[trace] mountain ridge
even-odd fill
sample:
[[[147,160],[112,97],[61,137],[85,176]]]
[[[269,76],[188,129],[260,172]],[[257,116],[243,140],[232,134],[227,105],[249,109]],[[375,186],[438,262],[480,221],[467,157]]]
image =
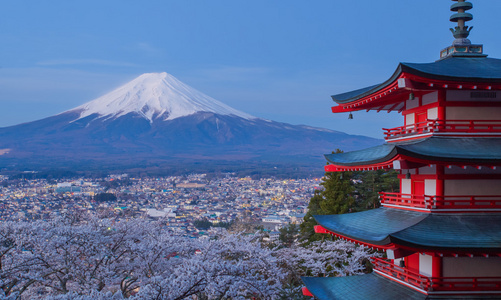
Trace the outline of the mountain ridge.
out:
[[[373,146],[383,142],[369,137],[349,135],[343,132],[303,125],[295,125],[258,118],[232,108],[182,83],[167,73],[152,73],[143,75],[105,95],[75,108],[47,118],[0,129],[0,169],[28,167],[38,168],[70,165],[84,169],[92,165],[96,168],[112,166],[118,169],[122,166],[138,168],[149,166],[161,168],[176,165],[202,169],[208,165],[218,164],[240,168],[245,165],[268,166],[278,163],[292,167],[313,165],[319,169],[326,163],[322,155],[338,148],[347,151]]]

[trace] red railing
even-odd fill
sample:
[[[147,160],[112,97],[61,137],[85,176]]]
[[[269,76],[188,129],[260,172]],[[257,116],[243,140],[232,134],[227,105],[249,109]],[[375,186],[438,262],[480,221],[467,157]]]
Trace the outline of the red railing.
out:
[[[385,139],[391,139],[410,135],[439,132],[456,133],[497,133],[501,134],[501,120],[433,120],[429,119],[426,121],[413,124],[389,129],[383,128],[385,131]]]
[[[429,130],[431,130],[435,121],[433,120],[427,120],[427,121],[399,127],[387,129],[388,128],[382,128],[387,132],[383,133],[385,134],[385,139],[390,139],[400,137],[407,135],[410,135],[426,133],[433,132]]]
[[[373,258],[372,262],[376,270],[386,275],[406,282],[423,290],[428,292],[435,291],[501,291],[501,277],[434,277],[426,276],[402,267],[400,267],[385,260],[377,258]]]
[[[428,276],[422,275],[417,272],[412,271],[403,267],[398,266],[388,261],[378,258],[373,258],[372,262],[374,266],[374,269],[392,277],[406,282],[422,289],[426,291],[430,290],[433,284],[432,278]]]
[[[478,133],[501,133],[501,120],[433,120],[427,120],[433,122],[433,131],[436,132],[442,131],[449,132],[455,132]]]
[[[501,209],[501,195],[497,195],[481,196],[477,195],[453,196],[439,196],[417,195],[397,193],[389,193],[379,192],[381,204],[389,204],[409,207],[429,209],[487,209],[485,210],[494,209]]]

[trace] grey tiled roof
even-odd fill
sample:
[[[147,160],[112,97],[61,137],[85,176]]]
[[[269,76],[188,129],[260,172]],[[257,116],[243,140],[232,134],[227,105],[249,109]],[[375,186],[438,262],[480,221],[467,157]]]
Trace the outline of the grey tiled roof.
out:
[[[363,242],[376,245],[386,245],[392,243],[417,248],[436,250],[479,251],[499,251],[501,247],[501,213],[477,213],[473,214],[461,213],[438,214],[434,213],[423,213],[390,208],[380,208],[362,212],[337,215],[314,216],[318,223],[327,229],[335,233]]]
[[[431,79],[452,81],[465,82],[482,82],[497,83],[501,82],[501,60],[497,59],[481,57],[452,57],[450,58],[430,63],[400,63],[393,75],[384,83],[349,92],[338,94],[332,96],[333,100],[341,104],[352,102],[378,91],[392,83],[404,72]]]
[[[322,278],[304,277],[302,279],[308,289],[317,299],[324,300],[334,300],[338,299],[347,300],[363,300],[374,299],[397,300],[422,300],[427,299],[425,295],[387,279],[374,273],[365,275],[344,277],[326,277]]]
[[[362,150],[343,153],[329,154],[325,155],[326,159],[331,163],[342,166],[347,166],[368,165],[388,161],[393,158],[398,154],[402,154],[411,157],[441,162],[488,163],[486,164],[501,162],[501,139],[497,138],[479,138],[431,137],[410,142],[394,143],[388,143]]]
[[[470,57],[452,57],[454,58],[445,59],[430,63],[401,63],[402,69],[403,71],[429,78],[459,80],[463,81],[488,82],[501,82],[501,59]]]

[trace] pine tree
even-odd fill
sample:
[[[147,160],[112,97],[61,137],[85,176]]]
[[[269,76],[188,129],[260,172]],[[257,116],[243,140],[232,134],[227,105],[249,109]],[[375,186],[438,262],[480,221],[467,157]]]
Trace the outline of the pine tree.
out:
[[[299,226],[291,223],[279,229],[279,240],[281,244],[285,247],[291,247],[295,242],[297,238],[297,236],[299,232]]]
[[[374,171],[364,171],[354,175],[360,181],[355,186],[356,190],[355,194],[357,199],[355,207],[357,211],[361,211],[380,207],[379,196],[379,192],[399,192],[399,180],[397,176],[397,172],[393,170],[376,170]]]
[[[314,227],[317,223],[313,216],[318,215],[343,214],[351,211],[354,207],[355,202],[353,196],[354,187],[351,181],[352,172],[336,172],[334,173],[326,173],[321,184],[325,189],[321,191],[317,190],[311,199],[308,207],[308,211],[304,217],[304,221],[300,226],[302,239],[310,242],[323,239],[326,235],[314,233]]]
[[[313,241],[324,239],[326,235],[314,233],[314,227],[317,223],[313,216],[318,215],[342,214],[376,208],[380,206],[379,197],[379,192],[383,191],[392,192],[399,192],[399,180],[397,176],[397,172],[393,170],[378,170],[376,171],[354,172],[327,172],[323,178],[321,185],[325,188],[321,191],[317,190],[311,199],[303,222],[300,226],[301,239],[310,243]],[[343,151],[337,149],[332,153],[342,153]]]

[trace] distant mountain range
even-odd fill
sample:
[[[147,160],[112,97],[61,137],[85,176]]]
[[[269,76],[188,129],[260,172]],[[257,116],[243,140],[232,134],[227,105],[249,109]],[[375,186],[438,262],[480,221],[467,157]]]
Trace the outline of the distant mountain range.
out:
[[[258,118],[232,108],[186,85],[167,73],[151,73],[143,75],[99,98],[63,113],[40,120],[0,129],[0,169],[45,169],[65,167],[80,169],[121,169],[166,168],[174,166],[191,166],[190,169],[204,171],[206,166],[222,165],[237,168],[247,165],[262,166],[284,165],[293,166],[310,166],[321,169],[324,162],[323,155],[339,147],[346,151],[380,144],[382,141],[368,137],[351,135],[337,131],[301,125],[293,125]]]

